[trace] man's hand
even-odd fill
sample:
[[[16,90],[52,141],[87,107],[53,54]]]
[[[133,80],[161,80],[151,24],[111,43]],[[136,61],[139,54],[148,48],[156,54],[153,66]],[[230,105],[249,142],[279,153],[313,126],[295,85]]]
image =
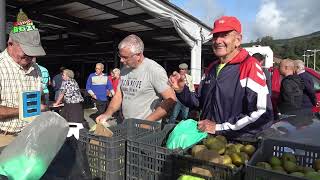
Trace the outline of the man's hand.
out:
[[[216,123],[210,120],[206,119],[204,120],[202,120],[198,122],[198,129],[204,132],[210,133],[211,134],[215,134],[216,127]]]
[[[97,124],[98,123],[102,123],[107,121],[112,118],[111,117],[110,115],[107,115],[103,113],[104,114],[99,115],[96,119]]]
[[[59,107],[60,103],[56,102],[51,105],[54,107]]]
[[[185,77],[184,75],[180,75],[178,72],[174,71],[172,75],[170,76],[169,80],[169,84],[175,91],[179,93],[182,92],[183,89],[185,85]]]
[[[40,107],[41,112],[48,111],[48,106],[43,104],[41,104]]]
[[[92,98],[96,100],[97,98],[95,94],[91,95]]]
[[[140,124],[139,128],[140,126],[140,128],[149,129],[149,130],[152,129],[152,126],[145,124]]]

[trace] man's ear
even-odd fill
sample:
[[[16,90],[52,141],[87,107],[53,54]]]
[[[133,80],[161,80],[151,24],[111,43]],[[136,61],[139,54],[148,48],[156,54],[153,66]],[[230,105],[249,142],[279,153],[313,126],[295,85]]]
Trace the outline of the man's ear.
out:
[[[238,33],[237,32],[236,39],[236,44],[235,42],[236,48],[240,47],[242,40],[242,34]]]

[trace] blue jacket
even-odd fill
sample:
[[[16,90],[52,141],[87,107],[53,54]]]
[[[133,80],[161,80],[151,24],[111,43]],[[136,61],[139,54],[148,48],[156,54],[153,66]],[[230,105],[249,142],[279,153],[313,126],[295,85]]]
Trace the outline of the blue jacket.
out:
[[[191,108],[199,108],[202,110],[201,119],[208,119],[216,122],[216,134],[222,134],[229,137],[250,136],[254,136],[259,132],[269,127],[272,123],[273,117],[273,113],[271,101],[263,71],[257,60],[248,55],[247,51],[242,48],[238,55],[222,68],[218,76],[216,74],[219,61],[214,62],[209,66],[208,71],[201,82],[197,93],[193,93],[189,91],[188,87],[184,87],[183,92],[177,94],[177,98],[185,105]]]
[[[111,83],[107,75],[104,74],[100,76],[98,76],[94,73],[91,73],[88,78],[87,80],[86,87],[87,92],[90,93],[91,90],[96,96],[98,101],[107,101],[107,90],[112,90],[113,88]]]

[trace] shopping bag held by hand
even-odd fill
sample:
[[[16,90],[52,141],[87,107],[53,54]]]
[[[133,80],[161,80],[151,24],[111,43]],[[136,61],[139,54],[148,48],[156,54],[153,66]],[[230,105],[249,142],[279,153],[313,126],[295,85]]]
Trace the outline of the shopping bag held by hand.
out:
[[[176,126],[169,136],[166,145],[167,148],[172,149],[180,148],[184,149],[201,141],[202,139],[207,137],[207,133],[198,130],[197,125],[197,121],[190,119],[186,120],[184,120],[177,124]]]

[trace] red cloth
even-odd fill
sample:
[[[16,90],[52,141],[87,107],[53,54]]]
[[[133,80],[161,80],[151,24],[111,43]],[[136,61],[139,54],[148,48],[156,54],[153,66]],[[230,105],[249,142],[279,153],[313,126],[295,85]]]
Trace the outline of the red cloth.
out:
[[[119,79],[114,79],[110,76],[108,76],[108,78],[112,84],[112,86],[115,92],[117,91],[117,87],[119,82]]]

